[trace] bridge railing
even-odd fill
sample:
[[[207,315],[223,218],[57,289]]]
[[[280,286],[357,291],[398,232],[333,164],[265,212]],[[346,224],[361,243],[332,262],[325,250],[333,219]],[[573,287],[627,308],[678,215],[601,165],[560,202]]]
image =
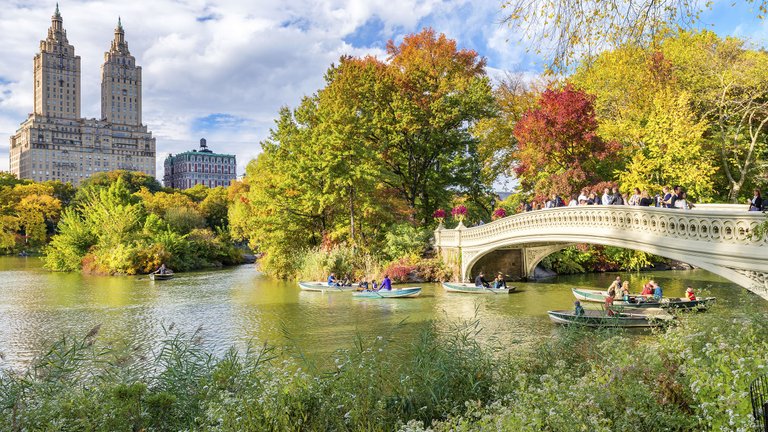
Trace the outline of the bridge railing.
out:
[[[592,206],[564,207],[539,210],[517,214],[477,227],[458,229],[440,229],[436,234],[437,247],[453,247],[478,245],[498,236],[508,235],[515,231],[546,230],[553,227],[596,228],[610,229],[629,233],[649,233],[659,236],[707,242],[757,246],[768,245],[768,238],[757,239],[751,234],[759,224],[767,220],[765,215],[759,212],[747,212],[745,206],[720,205],[714,206],[701,205],[691,210],[670,209],[650,207],[620,206]]]

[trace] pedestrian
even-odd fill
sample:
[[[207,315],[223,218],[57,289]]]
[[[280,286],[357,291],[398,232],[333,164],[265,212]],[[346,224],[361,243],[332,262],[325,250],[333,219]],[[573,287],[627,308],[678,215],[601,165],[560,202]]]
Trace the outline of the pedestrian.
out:
[[[761,193],[759,189],[754,189],[753,194],[753,198],[749,202],[749,211],[762,211],[764,206],[764,202],[761,196]]]
[[[617,187],[613,187],[612,190],[612,194],[613,198],[611,204],[614,205],[623,205],[626,203],[625,202]]]
[[[642,192],[639,201],[638,205],[640,206],[644,206],[646,207],[651,206],[655,203],[654,202],[650,197],[648,192],[647,190]]]
[[[582,188],[581,192],[577,199],[580,203],[582,200],[586,202],[588,200],[588,196],[589,192],[587,188]]]
[[[601,198],[601,204],[604,205],[612,205],[613,203],[614,198],[609,188],[605,187],[607,188],[604,188],[604,192]]]
[[[670,202],[672,195],[668,186],[664,186],[662,190],[662,193],[659,198],[660,198],[660,202],[658,206],[662,207],[663,208],[669,208],[670,206]]]
[[[682,198],[683,189],[678,185],[673,186],[673,192],[669,200],[669,208],[684,209],[684,203],[677,204],[676,202]]]
[[[628,205],[635,206],[641,205],[640,204],[641,196],[641,192],[639,188],[634,188],[634,192],[632,196],[629,198]]]
[[[600,204],[599,200],[595,192],[591,192],[588,196],[587,205],[596,205]]]
[[[571,194],[571,196],[570,200],[568,204],[568,207],[571,207],[578,206],[579,203],[577,199],[577,195],[575,194]]]

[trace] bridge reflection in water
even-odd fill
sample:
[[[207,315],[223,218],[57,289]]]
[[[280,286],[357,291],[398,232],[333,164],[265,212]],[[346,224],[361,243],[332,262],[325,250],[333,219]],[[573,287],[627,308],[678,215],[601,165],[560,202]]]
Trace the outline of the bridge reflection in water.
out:
[[[435,244],[446,263],[459,267],[462,280],[470,279],[476,271],[489,265],[491,261],[501,265],[506,273],[512,273],[522,277],[530,277],[538,263],[548,255],[573,244],[585,243],[633,249],[688,263],[721,276],[763,297],[768,300],[768,238],[754,238],[752,233],[759,224],[766,220],[766,216],[758,212],[747,212],[747,205],[702,204],[691,210],[628,206],[592,206],[564,207],[540,210],[513,215],[478,227],[467,228],[461,225],[455,229],[438,228],[435,232]]]

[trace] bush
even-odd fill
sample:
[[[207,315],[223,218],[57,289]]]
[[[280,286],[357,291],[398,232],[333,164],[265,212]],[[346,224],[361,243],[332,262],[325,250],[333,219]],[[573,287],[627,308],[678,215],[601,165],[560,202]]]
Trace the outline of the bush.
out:
[[[424,251],[429,247],[429,241],[431,233],[426,229],[415,227],[407,223],[394,224],[385,235],[385,242],[382,250],[389,260],[395,260],[402,257],[411,256],[421,256]]]

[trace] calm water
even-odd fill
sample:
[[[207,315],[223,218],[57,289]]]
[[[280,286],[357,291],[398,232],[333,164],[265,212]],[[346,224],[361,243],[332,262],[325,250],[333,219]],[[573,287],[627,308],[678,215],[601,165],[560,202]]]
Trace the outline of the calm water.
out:
[[[185,273],[170,281],[153,282],[143,277],[101,277],[46,272],[37,258],[0,257],[0,354],[0,368],[21,366],[37,352],[64,333],[83,335],[96,325],[102,324],[100,338],[107,342],[131,341],[149,346],[164,336],[163,327],[171,326],[189,333],[202,326],[203,345],[218,354],[233,345],[243,347],[250,343],[291,344],[310,356],[320,356],[340,348],[350,347],[356,334],[369,338],[385,333],[402,322],[406,322],[397,333],[400,338],[413,338],[420,325],[429,320],[450,321],[477,316],[486,330],[511,349],[558,331],[548,320],[546,311],[552,309],[571,309],[573,300],[569,289],[574,286],[606,288],[616,274],[564,276],[543,282],[517,284],[518,292],[507,295],[446,294],[438,284],[423,284],[422,297],[413,299],[353,299],[349,293],[302,293],[294,283],[275,280],[261,274],[251,265],[212,271]],[[741,303],[759,301],[768,309],[768,302],[725,280],[702,270],[628,274],[632,288],[649,278],[655,278],[665,290],[665,295],[683,295],[685,284],[707,289],[723,304],[737,306]]]

